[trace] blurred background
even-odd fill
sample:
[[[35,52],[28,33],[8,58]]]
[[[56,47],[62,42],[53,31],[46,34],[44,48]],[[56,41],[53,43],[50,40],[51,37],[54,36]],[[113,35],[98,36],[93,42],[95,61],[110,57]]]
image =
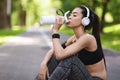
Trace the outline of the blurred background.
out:
[[[85,5],[91,8],[99,17],[101,25],[101,30],[100,28],[101,34],[101,39],[103,47],[109,49],[113,50],[117,52],[120,52],[120,0],[0,0],[0,45],[4,44],[5,43],[9,40],[10,37],[17,35],[23,32],[34,25],[35,23],[39,23],[40,25],[40,16],[45,15],[56,15],[56,12],[54,12],[58,9],[61,9],[65,11],[72,10],[74,7],[82,5]],[[72,35],[72,31],[68,30],[67,31],[65,26],[61,30],[61,32],[68,35]]]

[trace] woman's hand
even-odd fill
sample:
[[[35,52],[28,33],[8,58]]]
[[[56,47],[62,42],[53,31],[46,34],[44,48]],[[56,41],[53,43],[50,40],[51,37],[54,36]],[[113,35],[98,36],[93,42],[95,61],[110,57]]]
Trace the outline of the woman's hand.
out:
[[[63,25],[65,20],[63,16],[56,16],[56,22],[52,27],[52,33],[58,33],[59,30],[62,25],[62,23]]]
[[[49,79],[49,73],[47,65],[43,63],[41,63],[40,70],[38,77],[39,80],[46,80],[46,75]]]

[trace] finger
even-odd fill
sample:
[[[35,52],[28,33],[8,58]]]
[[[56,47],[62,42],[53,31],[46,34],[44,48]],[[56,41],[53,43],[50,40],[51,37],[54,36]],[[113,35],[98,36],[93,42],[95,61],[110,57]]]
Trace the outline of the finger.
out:
[[[39,74],[38,80],[39,79],[40,80],[44,80],[44,74]]]
[[[45,79],[43,78],[44,74],[40,73],[39,72],[38,78],[41,80]]]
[[[49,79],[49,70],[47,68],[47,76]]]
[[[57,16],[56,19],[56,23],[59,23],[59,16]]]
[[[60,16],[57,16],[56,21],[57,24],[61,24],[62,21]]]
[[[59,16],[59,24],[62,24],[62,18],[63,17]]]
[[[58,21],[59,25],[61,22],[61,18],[59,16]]]
[[[50,29],[52,32],[52,30],[54,26],[52,25],[51,25]]]
[[[41,73],[38,75],[40,76],[40,80],[46,80],[46,72],[45,74]]]
[[[60,16],[60,24],[63,24],[64,22],[64,17],[62,16]]]
[[[42,80],[46,80],[46,75],[43,75],[43,77],[44,79]]]
[[[62,24],[65,23],[65,19],[66,18],[62,17]]]

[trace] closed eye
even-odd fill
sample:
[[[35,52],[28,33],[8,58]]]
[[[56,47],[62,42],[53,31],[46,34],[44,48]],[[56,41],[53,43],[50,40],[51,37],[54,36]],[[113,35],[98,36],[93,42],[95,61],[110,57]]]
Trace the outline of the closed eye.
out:
[[[72,15],[75,17],[77,17],[77,15]]]

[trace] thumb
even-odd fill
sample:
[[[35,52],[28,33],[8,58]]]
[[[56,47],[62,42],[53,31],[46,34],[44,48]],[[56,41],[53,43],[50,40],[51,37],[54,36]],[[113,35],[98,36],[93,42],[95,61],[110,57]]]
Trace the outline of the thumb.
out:
[[[54,26],[52,25],[51,25],[50,29],[52,32],[52,30]]]

